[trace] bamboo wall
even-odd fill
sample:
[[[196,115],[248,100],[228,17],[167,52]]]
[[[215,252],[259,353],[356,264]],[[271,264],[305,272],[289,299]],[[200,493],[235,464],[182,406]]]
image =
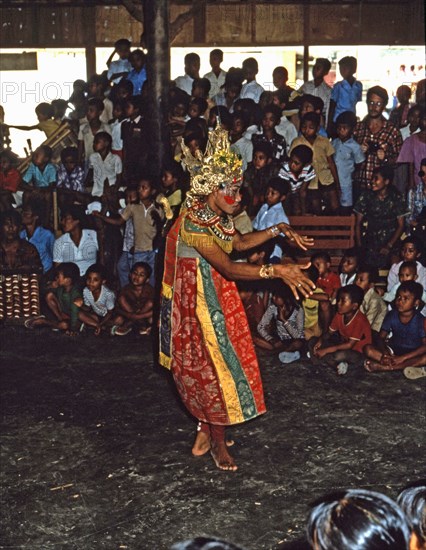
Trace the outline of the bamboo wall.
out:
[[[318,4],[250,3],[240,4],[236,3],[209,5],[197,20],[188,22],[173,42],[173,46],[212,45],[224,46],[253,45],[360,45],[364,44],[393,45],[420,45],[424,43],[424,0],[402,0],[398,2],[331,4],[322,5]],[[34,2],[30,7],[15,8],[0,8],[1,48],[87,47],[88,43],[98,46],[110,46],[120,37],[131,38],[134,44],[138,44],[143,26],[130,16],[123,6],[72,7],[62,6],[50,7],[38,5]],[[171,20],[189,7],[184,5],[172,5],[170,9]]]

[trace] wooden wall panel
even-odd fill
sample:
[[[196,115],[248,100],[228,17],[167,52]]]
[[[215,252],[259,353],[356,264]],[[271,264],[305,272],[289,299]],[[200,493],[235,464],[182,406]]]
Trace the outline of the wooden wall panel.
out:
[[[140,43],[140,39],[143,29],[142,24],[130,16],[129,12],[122,6],[98,6],[96,9],[96,41],[98,46],[112,46],[114,42],[120,38],[127,38],[137,47]]]
[[[0,41],[0,46],[3,48],[11,48],[30,47],[36,44],[35,43],[31,27],[33,20],[31,9],[27,8],[23,9],[11,8],[0,8],[0,20],[1,24]]]
[[[179,46],[184,47],[190,45],[194,42],[194,22],[191,18],[183,27],[179,34],[175,37],[173,41],[171,42],[172,46]],[[170,16],[169,20],[174,21],[179,15],[187,10],[189,6],[180,6],[170,5]]]
[[[84,16],[84,8],[67,8],[54,9],[46,7],[42,7],[37,9],[37,17],[38,23],[36,31],[38,35],[37,42],[47,48],[58,47],[65,45],[76,47],[83,47],[85,42],[83,31],[83,26],[81,22]]]
[[[277,43],[293,45],[302,43],[303,39],[303,7],[296,5],[260,5],[254,5],[255,11],[255,37],[257,43],[270,44],[272,45]]]
[[[342,5],[338,6],[328,5],[311,5],[309,9],[307,36],[309,44],[314,44],[318,45],[325,44],[358,44],[360,34],[359,5]]]
[[[411,21],[411,10],[409,5],[383,5],[379,6],[363,5],[361,13],[362,21],[360,40],[363,42],[367,40],[369,44],[410,44],[415,34],[414,28],[422,26],[421,21]]]
[[[211,45],[220,44],[226,44],[230,46],[241,44],[248,44],[252,43],[252,17],[251,6],[226,5],[218,6],[208,5],[206,11],[206,42]]]
[[[307,4],[263,3],[248,2],[244,4],[209,4],[206,8],[206,23],[205,42],[206,46],[221,45],[302,45],[304,29],[309,44],[323,45],[404,44],[424,44],[424,8],[422,0],[406,1],[388,3],[384,1],[380,3],[322,4]],[[59,47],[85,47],[85,41],[83,31],[89,7],[41,6],[35,3],[30,6],[19,8],[0,8],[0,39],[2,48]],[[142,26],[139,22],[132,18],[123,6],[97,6],[96,11],[96,46],[110,46],[120,37],[128,37],[135,45],[139,44]],[[189,20],[171,45],[192,47],[195,43],[194,21]],[[174,20],[178,15],[188,9],[189,4],[171,5],[169,19]],[[305,29],[303,11],[308,10],[307,25]],[[200,40],[204,33],[198,33],[197,45],[203,44]]]

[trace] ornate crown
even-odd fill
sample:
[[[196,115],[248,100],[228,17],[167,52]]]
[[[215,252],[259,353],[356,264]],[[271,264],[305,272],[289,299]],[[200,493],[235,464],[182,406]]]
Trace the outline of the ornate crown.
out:
[[[190,174],[190,193],[193,195],[208,195],[216,189],[222,184],[232,184],[240,181],[242,177],[242,160],[235,152],[231,151],[228,132],[218,124],[214,131],[209,132],[209,136],[207,146],[204,155],[198,150],[194,158],[189,149],[182,141],[183,161]]]

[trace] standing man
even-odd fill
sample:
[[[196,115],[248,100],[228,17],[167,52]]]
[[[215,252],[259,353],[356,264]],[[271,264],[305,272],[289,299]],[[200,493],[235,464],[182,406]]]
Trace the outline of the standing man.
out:
[[[211,85],[209,96],[210,99],[221,91],[225,83],[226,72],[222,70],[220,66],[223,61],[223,51],[219,49],[215,49],[210,52],[210,63],[212,70],[203,76],[210,81]]]
[[[200,64],[200,58],[198,54],[192,52],[185,55],[184,62],[184,66],[185,74],[176,78],[175,80],[176,86],[186,92],[190,97],[192,93],[192,86],[194,79],[199,78]]]
[[[397,159],[403,143],[401,134],[394,124],[385,119],[383,112],[388,102],[388,93],[383,87],[375,86],[368,90],[367,95],[367,100],[368,114],[363,121],[358,122],[355,127],[353,137],[360,145],[362,150],[366,157],[365,161],[356,172],[354,176],[354,203],[362,192],[366,190],[372,179],[373,170],[383,165],[394,165]]]

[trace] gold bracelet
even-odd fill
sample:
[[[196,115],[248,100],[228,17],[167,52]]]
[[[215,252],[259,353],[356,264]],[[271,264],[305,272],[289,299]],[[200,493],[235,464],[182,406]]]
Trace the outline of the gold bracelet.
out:
[[[260,268],[259,275],[262,278],[266,279],[270,279],[274,277],[274,268],[273,264],[265,264]]]
[[[273,235],[271,236],[275,237],[280,234],[280,229],[276,225],[268,228],[268,231]]]

